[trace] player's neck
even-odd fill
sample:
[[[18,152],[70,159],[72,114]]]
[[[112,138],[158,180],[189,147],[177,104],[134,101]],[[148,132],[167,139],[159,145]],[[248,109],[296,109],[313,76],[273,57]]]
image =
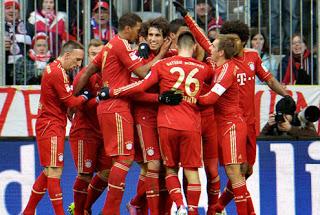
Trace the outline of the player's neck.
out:
[[[184,50],[178,50],[178,55],[182,57],[192,57],[193,52],[192,51]]]
[[[217,60],[216,65],[218,67],[219,67],[227,62],[228,60],[224,58],[221,58]]]

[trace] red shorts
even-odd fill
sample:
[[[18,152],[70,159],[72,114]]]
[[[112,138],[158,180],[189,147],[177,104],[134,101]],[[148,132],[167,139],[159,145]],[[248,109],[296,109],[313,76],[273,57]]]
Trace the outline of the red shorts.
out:
[[[98,114],[98,118],[101,131],[103,136],[104,146],[105,151],[108,156],[132,156],[133,158],[134,152],[134,146],[133,144],[134,140],[133,129],[133,125],[134,125],[132,116],[130,112],[122,112],[118,113],[102,113]]]
[[[37,138],[38,151],[40,159],[40,164],[45,167],[63,167],[64,163],[64,147],[65,137],[59,136],[55,136],[47,137],[41,136],[43,137]]]
[[[246,146],[247,160],[250,165],[253,166],[255,162],[256,156],[256,128],[254,123],[252,124],[247,124],[247,137]]]
[[[172,167],[178,167],[180,163],[182,167],[197,168],[202,166],[202,155],[201,136],[200,132],[177,130],[164,127],[158,127],[160,143],[161,155],[165,166]]]
[[[227,121],[222,122],[218,122],[218,132],[219,154],[219,160],[221,165],[236,164],[240,164],[246,162],[246,142],[247,130],[246,123],[241,120],[235,119],[237,120],[226,122]]]
[[[202,139],[203,153],[203,157],[204,161],[209,159],[218,158],[218,149],[217,130],[217,126],[213,113],[209,115],[202,116],[201,121],[201,133]]]
[[[77,168],[78,173],[93,173],[96,171],[102,171],[100,170],[110,169],[112,165],[112,161],[111,157],[106,156],[104,150],[103,141],[101,138],[87,137],[84,135],[76,135],[74,136],[70,136],[69,140],[74,161]]]

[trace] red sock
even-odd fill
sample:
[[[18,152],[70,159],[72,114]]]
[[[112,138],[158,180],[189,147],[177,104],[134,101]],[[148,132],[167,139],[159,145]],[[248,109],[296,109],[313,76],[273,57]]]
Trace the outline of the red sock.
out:
[[[120,161],[116,161],[113,165],[110,172],[108,182],[109,188],[106,200],[103,209],[103,215],[120,215],[120,206],[122,199],[124,191],[125,185],[125,179],[130,167],[130,165]]]
[[[167,189],[165,183],[165,175],[162,175],[160,171],[159,181],[160,191],[159,206],[160,204],[159,210],[159,214],[162,215],[169,215],[171,214],[171,210],[173,202],[170,197]]]
[[[88,187],[88,192],[86,201],[85,205],[85,209],[88,211],[91,211],[91,208],[93,204],[99,197],[103,192],[106,187],[107,187],[108,183],[108,182],[103,180],[96,174],[91,181]]]
[[[198,213],[198,205],[200,197],[201,191],[201,184],[188,184],[187,189],[187,195],[186,193],[187,198],[188,210],[188,214],[193,215],[197,215]]]
[[[60,184],[60,179],[58,178],[52,178],[48,177],[47,179],[48,189],[49,196],[53,207],[56,215],[64,215],[63,202],[62,192]]]
[[[142,208],[145,203],[146,199],[146,192],[145,183],[146,177],[143,175],[139,175],[139,178],[137,188],[137,192],[135,196],[130,202],[130,204],[136,207]]]
[[[247,201],[247,205],[248,215],[255,215],[255,212],[252,200],[249,192],[247,192],[247,197],[246,195]]]
[[[31,195],[28,202],[26,207],[22,214],[26,215],[30,214],[34,215],[35,214],[35,210],[38,204],[46,192],[47,186],[47,176],[46,176],[43,171],[38,177],[34,183],[32,188]]]
[[[75,206],[74,215],[83,215],[83,212],[85,208],[84,206],[85,206],[87,196],[88,192],[87,193],[89,183],[77,177],[74,184],[73,188],[74,196],[74,202]]]
[[[207,186],[208,201],[208,205],[209,207],[212,206],[217,203],[219,197],[220,189],[220,178],[218,181],[214,181],[214,179],[210,181],[208,181]]]
[[[244,180],[237,183],[232,184],[234,196],[234,200],[236,204],[237,210],[237,214],[240,215],[248,215],[247,206],[247,198],[246,198],[248,194],[247,187],[246,189],[246,184],[245,180]]]
[[[167,176],[166,177],[166,186],[169,193],[170,197],[176,204],[178,208],[184,205],[183,200],[183,198],[181,190],[181,185],[179,181],[178,176],[175,174],[171,174]]]
[[[224,208],[233,198],[234,197],[232,189],[231,181],[229,179],[227,185],[228,186],[226,186],[219,199],[218,198],[218,203]]]
[[[150,214],[155,215],[159,214],[159,206],[160,208],[159,201],[159,171],[149,170],[148,169],[146,176],[146,184],[145,182],[146,190],[146,194],[149,210],[150,208]]]

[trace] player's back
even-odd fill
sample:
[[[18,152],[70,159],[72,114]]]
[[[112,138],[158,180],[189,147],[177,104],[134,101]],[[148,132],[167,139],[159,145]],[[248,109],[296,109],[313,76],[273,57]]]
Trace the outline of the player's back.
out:
[[[43,73],[41,84],[40,100],[38,110],[38,115],[36,124],[36,128],[37,132],[43,133],[45,130],[47,134],[51,132],[56,133],[61,132],[64,136],[65,128],[67,121],[66,115],[67,111],[67,107],[63,104],[62,99],[66,99],[68,96],[72,96],[72,88],[69,84],[69,79],[65,71],[62,67],[60,61],[56,60],[48,65]],[[61,98],[58,92],[60,88],[64,88],[69,94],[65,98]]]
[[[189,57],[174,56],[163,60],[154,65],[152,69],[158,71],[159,79],[160,93],[170,90],[179,91],[183,92],[183,101],[178,105],[174,106],[164,105],[160,105],[158,113],[158,127],[167,127],[179,130],[200,131],[200,114],[196,103],[201,91],[204,80],[207,78],[208,73],[206,64]]]

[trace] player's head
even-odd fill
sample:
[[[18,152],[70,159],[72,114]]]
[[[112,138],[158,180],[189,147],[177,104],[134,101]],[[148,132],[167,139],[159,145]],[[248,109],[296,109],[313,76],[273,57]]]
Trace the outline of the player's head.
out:
[[[104,45],[102,41],[97,39],[92,39],[89,44],[88,47],[88,57],[89,63],[92,62],[92,61],[97,54],[103,49]]]
[[[217,62],[221,59],[231,59],[237,52],[237,40],[239,40],[240,39],[236,36],[238,35],[230,34],[223,35],[221,34],[213,41],[212,46],[213,47],[212,50],[211,57],[213,61]]]
[[[238,35],[244,47],[248,40],[250,35],[249,30],[249,26],[244,23],[238,20],[234,20],[232,21],[227,21],[224,23],[223,24],[220,31],[221,34],[234,34]]]
[[[65,70],[69,70],[74,69],[81,66],[84,55],[84,49],[82,45],[82,44],[72,40],[70,40],[64,44],[61,50],[61,52],[59,56],[59,58],[61,61],[62,65]]]
[[[147,41],[152,51],[158,51],[164,42],[165,38],[169,35],[169,23],[165,18],[161,17],[155,19],[150,21],[149,23],[147,35]]]
[[[170,22],[169,27],[170,36],[172,39],[172,43],[171,48],[178,48],[176,47],[177,43],[177,40],[179,33],[185,31],[189,30],[184,20],[182,19],[175,19]]]
[[[190,31],[183,31],[185,32],[181,32],[178,37],[177,42],[178,51],[185,50],[193,52],[195,50],[196,46],[196,41],[194,37]]]
[[[136,14],[132,13],[127,13],[123,15],[122,15],[119,20],[119,34],[120,34],[126,38],[129,42],[133,42],[137,41],[141,27],[142,20],[141,17]]]

